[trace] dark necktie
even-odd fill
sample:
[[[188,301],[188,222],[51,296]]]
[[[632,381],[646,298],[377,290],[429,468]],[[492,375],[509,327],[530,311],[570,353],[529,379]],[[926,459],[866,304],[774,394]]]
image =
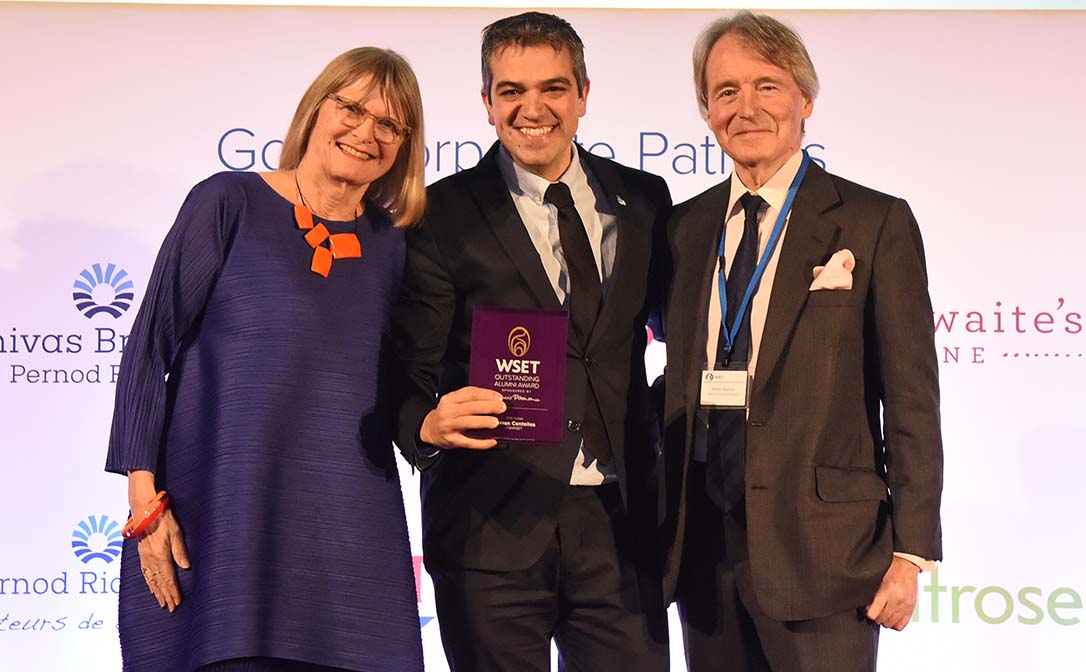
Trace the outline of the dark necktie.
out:
[[[556,207],[560,240],[569,281],[569,294],[571,323],[574,333],[583,347],[587,347],[589,336],[596,321],[602,297],[602,290],[599,272],[584,225],[576,209],[568,185],[559,182],[550,185],[545,192],[544,201]],[[588,453],[605,465],[610,459],[609,445],[598,403],[593,394],[587,394],[584,417],[581,426],[583,444]]]
[[[584,225],[576,209],[568,186],[560,182],[548,186],[543,199],[556,207],[560,240],[569,280],[569,292],[571,321],[575,332],[583,345],[587,344],[588,339],[597,317],[602,294],[599,272]]]
[[[709,411],[706,488],[710,498],[726,513],[743,500],[744,490],[746,409],[719,409]],[[725,328],[731,328],[743,297],[754,274],[758,259],[758,234],[759,214],[764,201],[761,197],[748,192],[739,199],[744,211],[744,231],[726,279],[727,314],[720,331],[717,348],[717,363],[726,361],[748,363],[751,355],[750,304],[744,314],[742,323],[736,334],[735,342],[729,354],[724,332]]]

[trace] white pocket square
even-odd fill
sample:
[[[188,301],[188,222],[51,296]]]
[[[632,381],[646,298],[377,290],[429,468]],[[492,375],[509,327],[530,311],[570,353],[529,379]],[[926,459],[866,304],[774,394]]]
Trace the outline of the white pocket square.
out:
[[[832,255],[825,266],[816,266],[813,270],[814,280],[810,286],[808,291],[831,290],[850,290],[852,286],[852,272],[855,267],[855,257],[849,249],[842,249]]]

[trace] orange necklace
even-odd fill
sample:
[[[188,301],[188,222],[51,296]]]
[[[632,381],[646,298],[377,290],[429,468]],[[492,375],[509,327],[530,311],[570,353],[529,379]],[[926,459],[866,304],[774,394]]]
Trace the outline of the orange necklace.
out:
[[[327,278],[331,268],[333,259],[352,258],[360,258],[362,255],[360,242],[357,235],[358,221],[364,209],[361,203],[355,218],[355,231],[351,233],[330,234],[324,224],[319,222],[315,224],[312,211],[308,206],[300,188],[295,170],[295,182],[300,204],[294,206],[294,215],[298,228],[307,232],[303,237],[313,250],[310,269],[313,272]]]

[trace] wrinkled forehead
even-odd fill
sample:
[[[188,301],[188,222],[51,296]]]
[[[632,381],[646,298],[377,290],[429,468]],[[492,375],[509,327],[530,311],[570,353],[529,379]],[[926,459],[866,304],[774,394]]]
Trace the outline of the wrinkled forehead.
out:
[[[795,81],[798,80],[788,56],[783,48],[774,48],[770,45],[758,44],[752,41],[741,33],[726,33],[719,38],[710,51],[710,58],[716,49],[730,41],[730,46],[746,53],[742,54],[750,59],[758,61],[767,66],[781,70]],[[721,53],[717,52],[718,59]]]
[[[372,97],[381,100],[385,108],[384,113],[397,119],[404,119],[407,107],[405,94],[393,85],[386,85],[378,80],[372,73],[364,73],[332,93],[354,101],[364,102]]]

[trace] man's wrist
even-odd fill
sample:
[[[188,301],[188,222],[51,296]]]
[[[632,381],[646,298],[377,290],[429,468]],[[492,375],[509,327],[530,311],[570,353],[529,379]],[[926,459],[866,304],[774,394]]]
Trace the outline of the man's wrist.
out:
[[[422,442],[416,435],[415,451],[417,456],[428,460],[436,458],[441,454],[442,450],[441,448]]]
[[[914,565],[922,572],[931,572],[936,568],[936,564],[934,560],[929,560],[916,555],[898,552],[894,552],[894,556],[907,561]]]
[[[425,417],[414,434],[414,445],[416,456],[428,461],[436,458],[442,453],[442,449],[435,445],[428,443],[422,439],[421,435],[422,429],[425,423]]]

